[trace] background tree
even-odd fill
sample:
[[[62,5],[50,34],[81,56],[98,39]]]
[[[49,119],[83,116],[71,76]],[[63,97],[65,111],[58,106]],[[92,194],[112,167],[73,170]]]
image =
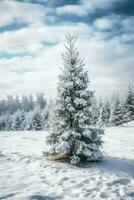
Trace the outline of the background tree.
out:
[[[36,102],[37,104],[40,108],[42,111],[44,109],[47,103],[46,99],[44,98],[44,94],[42,93],[38,93],[36,99],[37,99]]]
[[[115,96],[113,99],[112,106],[111,105],[111,110],[110,123],[115,126],[117,126],[123,124],[123,110],[122,103],[119,98],[119,96]]]
[[[128,91],[124,104],[124,122],[130,122],[128,121],[134,120],[134,90],[131,86],[130,84],[128,90]]]
[[[34,130],[38,131],[43,129],[44,125],[42,116],[40,111],[38,110],[40,109],[36,110],[33,112],[32,123],[32,130]]]
[[[36,95],[36,98],[31,95],[25,96],[27,95],[24,95],[21,97],[16,96],[8,95],[6,99],[4,99],[0,100],[0,130],[4,131],[9,130],[7,131],[16,130],[32,130],[32,118],[33,112],[38,106],[38,109],[40,113],[41,116],[43,116],[43,125],[45,121],[47,125],[47,122],[49,113],[49,109],[47,109],[48,105],[47,106],[47,102],[43,94],[38,93],[38,95]],[[42,127],[43,130],[44,126],[44,124]]]
[[[97,100],[94,94],[91,101],[91,106],[89,107],[90,115],[90,125],[96,126],[98,124],[99,116],[99,108]]]
[[[110,121],[110,114],[111,110],[110,109],[110,105],[108,101],[106,103],[102,103],[100,109],[99,116],[98,125],[103,126],[108,126]]]
[[[17,111],[14,115],[13,119],[12,130],[16,130],[20,131],[21,129],[21,124],[20,111]]]

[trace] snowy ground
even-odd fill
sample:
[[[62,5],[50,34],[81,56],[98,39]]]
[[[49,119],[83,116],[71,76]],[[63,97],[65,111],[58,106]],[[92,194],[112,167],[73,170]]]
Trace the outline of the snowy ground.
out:
[[[72,200],[100,200],[104,199],[109,200],[130,200],[134,199],[134,127],[134,123],[124,125],[124,127],[112,128],[107,128],[104,137],[105,144],[104,145],[104,152],[105,154],[104,161],[100,163],[84,165],[79,167],[68,165],[70,164],[48,161],[41,155],[44,148],[45,142],[44,140],[46,132],[4,132],[0,132],[0,200]]]

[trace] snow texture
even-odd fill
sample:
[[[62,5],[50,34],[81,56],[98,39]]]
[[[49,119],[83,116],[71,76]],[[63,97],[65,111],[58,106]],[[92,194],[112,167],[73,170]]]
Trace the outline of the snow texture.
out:
[[[44,147],[44,139],[48,132],[0,132],[0,200],[73,200],[85,200],[89,199],[98,200],[134,200],[134,149],[134,122],[124,124],[124,127],[116,127],[106,128],[104,138],[104,154],[105,156],[103,161],[99,163],[95,163],[83,164],[79,166],[75,166],[64,162],[47,161],[43,155]],[[77,162],[78,157],[73,157],[71,162]],[[46,144],[45,149],[49,148]]]

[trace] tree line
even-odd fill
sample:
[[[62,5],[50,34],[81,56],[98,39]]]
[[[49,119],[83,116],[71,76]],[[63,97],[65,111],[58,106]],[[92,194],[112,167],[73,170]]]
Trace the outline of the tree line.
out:
[[[6,99],[0,99],[0,130],[5,131],[16,130],[20,131],[27,130],[41,130],[45,129],[49,126],[49,122],[51,117],[51,111],[55,105],[53,101],[47,102],[46,98],[45,98],[44,94],[37,94],[35,99],[32,95],[24,95],[20,98],[17,96],[8,95]],[[133,87],[129,86],[126,96],[122,98],[118,95],[114,95],[107,100],[99,100],[92,94],[92,100],[91,105],[89,110],[91,114],[90,115],[90,124],[94,126],[116,126],[121,125],[127,122],[134,120],[134,91]]]
[[[44,95],[45,94],[37,94],[35,99],[33,96],[34,95],[24,95],[20,98],[17,96],[8,95],[6,99],[4,99],[0,100],[0,130],[8,131],[13,130],[23,131],[24,130],[41,130],[45,128],[46,126],[48,115],[48,111],[50,103],[48,103]]]
[[[126,96],[123,98],[122,98],[118,95],[114,95],[110,100],[105,102],[100,105],[100,111],[98,123],[103,126],[116,126],[121,125],[130,121],[134,120],[134,91],[133,87],[129,86]]]

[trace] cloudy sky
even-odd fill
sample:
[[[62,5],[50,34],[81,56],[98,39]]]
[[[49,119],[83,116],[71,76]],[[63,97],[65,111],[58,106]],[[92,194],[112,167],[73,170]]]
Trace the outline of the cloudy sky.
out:
[[[42,92],[47,96],[53,98],[56,94],[56,85],[60,71],[62,64],[61,53],[63,50],[64,35],[70,33],[78,37],[77,45],[80,52],[81,58],[85,58],[85,68],[89,71],[90,83],[91,81],[90,87],[93,88],[98,96],[105,96],[107,97],[113,93],[119,91],[122,96],[125,93],[129,83],[134,84],[134,4],[134,0],[0,0],[0,97],[6,96],[8,94],[19,94],[17,95]]]

